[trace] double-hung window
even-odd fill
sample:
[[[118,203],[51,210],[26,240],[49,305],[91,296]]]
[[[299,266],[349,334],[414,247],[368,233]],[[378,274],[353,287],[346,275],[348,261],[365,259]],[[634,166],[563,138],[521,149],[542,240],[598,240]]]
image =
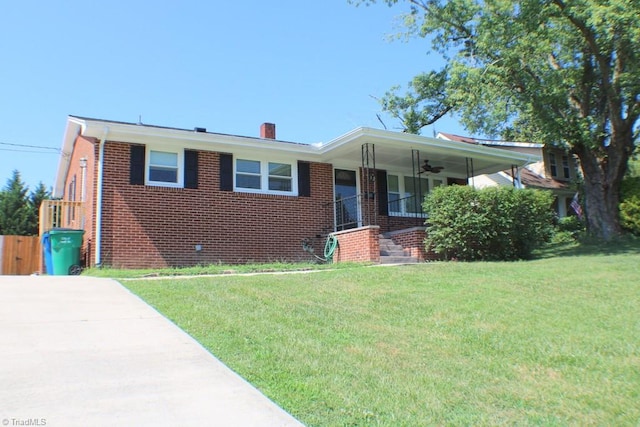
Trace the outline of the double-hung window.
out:
[[[178,187],[182,186],[182,170],[183,156],[181,151],[168,151],[152,149],[148,149],[147,182],[148,185]]]
[[[235,161],[235,187],[236,191],[296,195],[297,189],[295,183],[294,177],[296,170],[295,164],[289,163],[237,158]]]
[[[268,187],[270,191],[275,191],[292,192],[292,168],[290,164],[269,162],[268,165],[269,174],[268,179]]]
[[[198,189],[198,151],[184,148],[177,148],[159,145],[144,145],[132,144],[130,148],[129,171],[129,185],[146,185],[150,186],[194,189]]]
[[[422,205],[424,198],[429,191],[429,181],[427,178],[389,174],[387,176],[387,194],[389,206],[389,214],[393,216],[423,216]]]
[[[552,178],[563,180],[567,180],[571,178],[570,159],[568,155],[555,151],[549,151],[547,155],[549,172]]]
[[[555,153],[549,151],[548,155],[550,172],[552,177],[556,178],[557,177],[558,177],[557,169],[557,165]]]
[[[393,214],[399,214],[402,212],[401,205],[401,195],[399,183],[399,179],[397,175],[387,175],[388,197],[389,208],[389,212]]]
[[[563,155],[562,158],[563,177],[566,179],[569,179],[570,177],[569,157],[567,155]]]
[[[238,159],[236,163],[236,187],[246,189],[259,190],[262,188],[261,169],[261,162],[252,160]]]

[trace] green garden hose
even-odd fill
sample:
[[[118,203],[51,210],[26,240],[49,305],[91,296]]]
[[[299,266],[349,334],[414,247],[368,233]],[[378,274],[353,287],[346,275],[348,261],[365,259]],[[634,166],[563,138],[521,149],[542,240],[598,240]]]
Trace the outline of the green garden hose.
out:
[[[336,237],[332,235],[328,235],[324,250],[324,255],[326,260],[328,261],[332,261],[334,252],[338,245],[338,241]]]

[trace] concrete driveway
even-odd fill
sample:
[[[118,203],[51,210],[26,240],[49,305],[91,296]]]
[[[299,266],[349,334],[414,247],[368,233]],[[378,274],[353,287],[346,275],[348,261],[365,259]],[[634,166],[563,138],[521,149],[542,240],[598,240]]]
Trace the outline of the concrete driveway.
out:
[[[297,426],[301,424],[220,362],[189,336],[114,280],[75,276],[0,276],[0,423],[4,426],[30,425],[69,426]]]

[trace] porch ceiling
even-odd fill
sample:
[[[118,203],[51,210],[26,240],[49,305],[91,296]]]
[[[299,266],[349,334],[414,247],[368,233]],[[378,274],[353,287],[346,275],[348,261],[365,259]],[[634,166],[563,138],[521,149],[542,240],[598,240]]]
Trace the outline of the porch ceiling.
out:
[[[361,146],[366,143],[375,145],[375,159],[377,168],[398,171],[412,171],[412,150],[418,150],[421,163],[428,159],[431,166],[444,166],[443,175],[465,177],[467,173],[467,158],[473,159],[473,165],[474,175],[496,172],[509,169],[513,164],[521,167],[526,164],[540,160],[539,156],[514,152],[485,146],[403,133],[392,132],[366,128],[360,128],[323,146],[323,160],[337,165],[348,163],[361,164]]]

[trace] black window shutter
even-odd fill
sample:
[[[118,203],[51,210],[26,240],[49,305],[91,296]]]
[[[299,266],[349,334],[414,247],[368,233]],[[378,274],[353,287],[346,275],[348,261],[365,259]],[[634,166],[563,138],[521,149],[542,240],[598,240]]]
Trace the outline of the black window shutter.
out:
[[[298,195],[302,197],[310,197],[311,195],[310,168],[310,162],[298,161]]]
[[[144,185],[145,167],[145,154],[146,150],[144,145],[130,145],[130,185]]]
[[[233,191],[233,156],[230,154],[220,153],[220,191]]]
[[[185,150],[184,155],[184,188],[197,189],[198,187],[198,152],[193,150]]]
[[[388,194],[387,179],[387,175],[386,171],[382,170],[376,170],[376,177],[378,205],[378,213],[381,215],[388,215]]]

